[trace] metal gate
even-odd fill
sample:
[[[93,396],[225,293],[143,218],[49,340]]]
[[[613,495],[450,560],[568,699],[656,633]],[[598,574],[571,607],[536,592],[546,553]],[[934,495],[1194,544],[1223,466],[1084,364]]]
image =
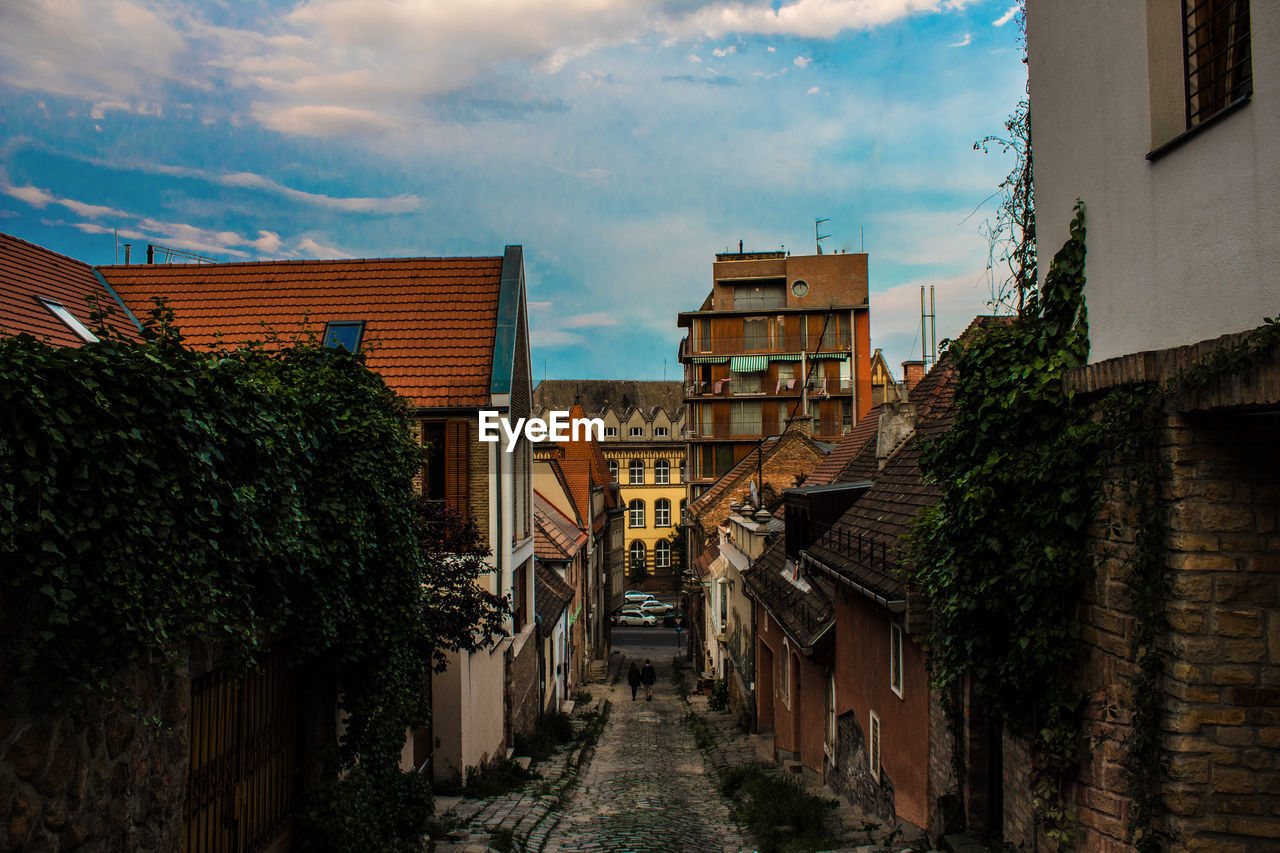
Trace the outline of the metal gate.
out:
[[[189,734],[190,754],[185,811],[185,850],[189,853],[257,853],[289,849],[290,812],[295,799],[299,705],[297,675],[286,663],[283,654],[277,651],[264,661],[259,671],[242,672],[234,667],[217,670],[192,682]]]

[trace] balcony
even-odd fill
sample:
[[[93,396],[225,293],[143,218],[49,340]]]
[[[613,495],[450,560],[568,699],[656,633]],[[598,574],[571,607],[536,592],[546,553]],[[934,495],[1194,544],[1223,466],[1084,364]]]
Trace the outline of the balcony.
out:
[[[722,399],[756,397],[774,397],[793,398],[801,395],[804,383],[799,379],[763,380],[754,384],[728,379],[718,380],[685,382],[685,398],[706,399]],[[811,380],[806,387],[810,395],[825,396],[851,393],[853,381],[849,378],[820,380]]]
[[[847,331],[839,334],[829,330],[819,343],[818,336],[766,334],[714,337],[695,342],[686,337],[681,342],[679,351],[680,361],[700,355],[722,355],[759,352],[798,353],[802,351],[848,351],[851,346],[851,336]]]

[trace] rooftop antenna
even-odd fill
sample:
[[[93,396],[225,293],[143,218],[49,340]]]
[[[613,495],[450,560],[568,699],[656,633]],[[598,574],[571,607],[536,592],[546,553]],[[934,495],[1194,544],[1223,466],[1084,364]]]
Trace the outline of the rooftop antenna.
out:
[[[815,219],[815,242],[817,250],[817,254],[822,255],[823,252],[821,244],[821,240],[829,237],[831,235],[821,235],[819,228],[821,224],[831,220],[828,218],[821,218],[819,219]]]
[[[921,331],[922,359],[926,373],[936,360],[936,317],[934,303],[934,285],[929,285],[928,309],[926,311],[925,286],[921,285]]]

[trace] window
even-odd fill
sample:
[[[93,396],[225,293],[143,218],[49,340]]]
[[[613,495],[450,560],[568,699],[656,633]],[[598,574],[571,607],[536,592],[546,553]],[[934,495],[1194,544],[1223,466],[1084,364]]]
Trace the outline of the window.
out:
[[[634,528],[643,528],[645,525],[645,503],[641,500],[637,499],[630,502],[629,507],[629,527]]]
[[[446,426],[444,422],[424,422],[422,426],[422,439],[426,450],[425,467],[423,481],[423,496],[430,500],[444,500],[446,493]]]
[[[655,528],[664,529],[671,526],[671,522],[670,501],[666,499],[659,499],[655,502],[654,517]]]
[[[678,482],[682,483],[687,481],[686,474],[686,461],[682,458],[679,463],[678,476]]]
[[[609,438],[616,438],[618,435],[618,427],[614,426],[606,426],[604,429],[604,437]]]
[[[609,459],[607,463],[611,478],[614,482],[618,482],[619,465],[617,460]]]
[[[889,683],[892,690],[900,699],[903,695],[903,666],[902,662],[903,640],[903,630],[901,626],[895,623],[890,626],[891,630],[889,648]]]
[[[744,339],[743,348],[747,350],[760,349],[768,349],[770,345],[770,318],[750,318],[744,319]]]
[[[331,348],[344,348],[354,353],[359,349],[365,325],[363,321],[345,322],[327,322],[323,340],[323,346]]]
[[[629,484],[644,484],[644,461],[635,459],[630,461],[629,466]]]
[[[680,518],[683,520],[685,514],[686,504],[687,503],[686,499],[681,499],[679,506]]]
[[[751,436],[760,435],[762,426],[761,415],[761,403],[757,401],[751,402],[732,402],[730,412],[730,434],[736,436]],[[717,476],[727,473],[728,467],[723,471],[717,469]],[[733,467],[731,460],[729,467]]]
[[[751,393],[760,393],[762,389],[762,373],[742,373],[730,372],[729,390],[734,394]]]
[[[654,480],[655,484],[669,484],[670,476],[670,463],[666,460],[656,460],[654,468]]]
[[[837,744],[836,683],[833,669],[827,669],[826,688],[824,700],[825,708],[825,727],[824,750],[827,756],[830,766],[834,767],[836,763]]]
[[[646,547],[644,541],[636,540],[631,543],[629,550],[629,564],[632,571],[642,570],[646,568],[647,558]]]
[[[726,633],[728,605],[728,588],[729,584],[727,578],[720,578],[717,583],[719,590],[719,633]]]
[[[869,715],[868,743],[867,747],[868,763],[868,771],[877,783],[880,782],[881,770],[880,759],[881,737],[880,719],[876,713],[872,710]]]
[[[671,567],[671,544],[669,540],[661,539],[656,542],[654,546],[654,562],[655,568],[662,569],[667,569]]]
[[[98,342],[99,338],[76,318],[61,304],[53,300],[38,297],[38,301],[80,338],[87,343]]]
[[[644,430],[643,426],[631,426],[629,432],[629,436],[632,438],[644,438]]]
[[[785,287],[785,280],[773,280],[739,284],[734,287],[734,300],[733,307],[740,310],[745,309],[761,309],[782,308],[786,306]]]
[[[670,433],[669,428],[664,426],[655,426],[653,432],[655,438],[662,438],[669,437]]]
[[[1183,44],[1186,129],[1195,127],[1229,107],[1249,97],[1252,91],[1249,0],[1183,0]]]
[[[782,654],[779,657],[779,663],[778,686],[779,696],[786,707],[790,708],[790,655],[789,642],[784,638]]]

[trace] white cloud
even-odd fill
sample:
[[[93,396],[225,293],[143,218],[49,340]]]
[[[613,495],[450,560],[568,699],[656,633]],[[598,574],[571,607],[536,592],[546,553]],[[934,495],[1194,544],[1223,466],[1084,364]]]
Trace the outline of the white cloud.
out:
[[[950,47],[961,47],[968,46],[972,41],[972,33],[966,33],[960,41],[954,42],[947,45]]]
[[[900,379],[900,362],[921,358],[921,332],[920,287],[934,285],[936,341],[956,338],[969,324],[975,316],[993,313],[987,302],[990,296],[984,272],[976,268],[972,273],[952,277],[915,280],[870,294],[871,345],[882,349],[895,377]]]
[[[1020,6],[1016,4],[1008,9],[1002,16],[993,22],[993,26],[997,27],[1001,27],[1013,20],[1020,10]]]
[[[616,316],[610,312],[595,312],[572,316],[565,319],[562,324],[564,328],[573,329],[609,327],[619,325]]]
[[[309,237],[304,237],[299,241],[298,250],[302,255],[309,258],[330,259],[345,259],[355,257],[334,247],[322,245]]]
[[[807,90],[806,94],[812,95],[817,94],[821,91],[820,86],[812,86]]]
[[[775,53],[777,48],[773,46],[769,46],[766,50],[770,53]]]
[[[545,347],[555,348],[580,347],[584,342],[582,336],[556,329],[546,329],[535,326],[530,329],[530,344],[535,348]]]
[[[527,305],[530,310],[539,310],[548,308],[553,305],[553,301],[528,301]]]
[[[729,33],[744,34],[781,34],[814,38],[831,38],[846,30],[862,30],[884,25],[914,14],[954,11],[972,4],[978,0],[798,0],[774,8],[770,3],[729,2],[712,4],[693,13],[673,27],[676,32],[696,33],[712,38],[719,38]]]
[[[253,111],[257,119],[266,127],[286,134],[327,137],[355,135],[370,132],[384,132],[401,126],[400,122],[382,113],[372,110],[333,105],[310,105],[276,109],[264,103],[255,103]]]
[[[695,54],[691,54],[687,57],[687,61],[694,63],[700,63],[704,61],[701,58]]]
[[[737,48],[733,44],[725,48],[717,48],[712,51],[713,55],[717,57],[724,57],[736,53]]]
[[[796,56],[792,63],[797,67],[802,69],[806,67],[810,64],[811,60],[810,58],[802,56]]]
[[[82,202],[77,200],[55,196],[48,191],[34,186],[25,186],[19,187],[0,183],[0,191],[39,209],[43,209],[50,204],[55,204],[63,207],[82,217],[97,218],[110,216],[119,217],[129,217],[127,213],[110,207]]]

